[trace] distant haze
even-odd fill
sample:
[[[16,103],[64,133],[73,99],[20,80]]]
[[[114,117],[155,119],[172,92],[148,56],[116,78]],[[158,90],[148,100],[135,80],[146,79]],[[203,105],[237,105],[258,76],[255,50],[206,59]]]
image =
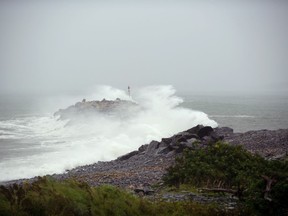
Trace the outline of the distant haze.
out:
[[[228,0],[154,1],[47,1],[10,1],[0,0],[0,93],[37,93],[49,94],[86,91],[94,86],[103,84],[125,89],[130,85],[134,88],[149,85],[165,84],[173,85],[178,91],[187,92],[219,93],[223,92],[238,93],[288,93],[288,1],[271,0],[247,1]]]

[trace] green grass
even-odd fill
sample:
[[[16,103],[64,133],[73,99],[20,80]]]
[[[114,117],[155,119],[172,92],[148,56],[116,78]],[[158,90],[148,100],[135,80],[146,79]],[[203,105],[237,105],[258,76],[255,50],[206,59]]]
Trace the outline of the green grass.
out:
[[[231,215],[233,212],[228,212],[214,205],[206,205],[190,202],[176,202],[150,201],[139,197],[131,193],[112,186],[91,187],[86,184],[72,180],[62,181],[56,181],[47,177],[44,177],[31,184],[24,184],[21,186],[13,185],[8,188],[0,187],[0,215],[3,216],[13,215],[18,216],[35,215],[39,216],[44,215],[77,215],[122,216],[161,215],[176,215]]]

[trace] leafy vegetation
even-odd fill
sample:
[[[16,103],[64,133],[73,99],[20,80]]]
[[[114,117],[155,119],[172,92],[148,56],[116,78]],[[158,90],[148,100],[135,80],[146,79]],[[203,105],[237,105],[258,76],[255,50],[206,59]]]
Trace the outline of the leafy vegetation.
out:
[[[159,215],[228,215],[228,213],[212,205],[203,205],[191,202],[164,202],[158,201],[152,202],[111,186],[90,187],[86,184],[71,180],[60,182],[44,177],[31,184],[25,183],[20,186],[15,184],[8,187],[1,186],[0,191],[0,215],[3,216],[13,215],[18,216],[35,215],[39,216],[44,215],[103,215],[116,216]]]
[[[184,152],[183,157],[176,159],[175,165],[169,168],[167,174],[163,179],[167,185],[179,187],[179,185],[186,184],[194,187],[203,188],[207,190],[214,191],[228,192],[238,196],[240,201],[239,205],[241,205],[251,212],[251,214],[262,215],[284,215],[288,214],[288,165],[287,161],[269,161],[257,155],[254,155],[245,150],[240,146],[233,146],[219,142],[206,148],[195,150],[188,150]]]

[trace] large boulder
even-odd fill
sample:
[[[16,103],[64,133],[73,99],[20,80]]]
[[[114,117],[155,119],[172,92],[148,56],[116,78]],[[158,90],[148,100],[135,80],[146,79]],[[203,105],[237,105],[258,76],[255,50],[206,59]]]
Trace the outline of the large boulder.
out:
[[[145,152],[146,153],[144,154],[153,155],[157,153],[157,149],[159,148],[160,143],[154,140],[148,145],[148,146]]]
[[[148,149],[148,144],[144,144],[146,145],[141,145],[138,149],[138,150],[140,153],[146,151],[147,147]]]
[[[190,133],[191,134],[197,134],[198,133],[200,129],[204,127],[203,125],[198,125],[185,131],[186,132]]]
[[[122,160],[126,160],[138,154],[140,152],[138,151],[133,151],[117,158],[117,160],[124,161]]]
[[[201,139],[206,136],[208,136],[213,132],[213,128],[209,126],[205,126],[205,127],[200,128],[197,134],[199,137]]]

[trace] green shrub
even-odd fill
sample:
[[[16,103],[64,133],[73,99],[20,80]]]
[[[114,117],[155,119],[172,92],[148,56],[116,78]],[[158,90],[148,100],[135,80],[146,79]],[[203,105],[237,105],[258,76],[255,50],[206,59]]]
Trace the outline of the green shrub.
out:
[[[256,214],[261,214],[263,213],[273,215],[276,213],[288,212],[287,206],[288,172],[288,165],[287,161],[269,161],[257,155],[253,155],[240,146],[233,146],[220,142],[210,145],[206,148],[195,150],[186,150],[181,158],[176,159],[175,165],[169,168],[167,174],[162,178],[167,185],[179,187],[180,184],[187,184],[195,187],[216,188],[229,189],[234,190],[236,195],[240,198],[242,204],[253,211]],[[267,177],[275,180],[271,187],[271,191],[267,193],[269,197],[264,198],[264,193],[266,186],[266,182],[263,176]]]

